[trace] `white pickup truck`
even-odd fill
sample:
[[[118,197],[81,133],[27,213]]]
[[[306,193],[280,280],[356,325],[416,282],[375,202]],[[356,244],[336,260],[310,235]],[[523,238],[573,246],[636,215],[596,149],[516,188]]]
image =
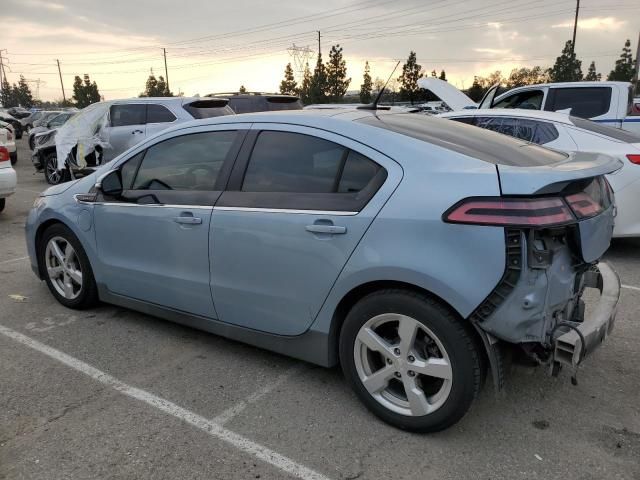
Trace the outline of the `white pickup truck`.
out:
[[[632,85],[627,82],[587,82],[548,83],[514,88],[496,96],[498,85],[491,87],[479,104],[472,100],[450,83],[434,78],[424,78],[417,81],[420,87],[429,90],[455,110],[470,108],[513,108],[570,112],[574,116],[584,118],[610,126],[620,128],[640,134],[640,104],[640,100],[634,98]]]

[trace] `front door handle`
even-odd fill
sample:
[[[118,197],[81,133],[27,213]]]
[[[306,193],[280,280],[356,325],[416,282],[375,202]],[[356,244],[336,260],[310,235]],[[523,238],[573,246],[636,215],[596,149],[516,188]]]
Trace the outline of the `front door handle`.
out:
[[[181,224],[191,225],[195,225],[202,224],[202,218],[191,216],[185,215],[181,215],[183,216],[174,217],[174,222]]]
[[[306,231],[313,233],[336,234],[345,234],[347,230],[346,227],[327,224],[315,224],[311,225],[307,225],[305,228]]]
[[[131,132],[133,134],[142,134],[143,132],[143,131],[139,129],[136,129]]]

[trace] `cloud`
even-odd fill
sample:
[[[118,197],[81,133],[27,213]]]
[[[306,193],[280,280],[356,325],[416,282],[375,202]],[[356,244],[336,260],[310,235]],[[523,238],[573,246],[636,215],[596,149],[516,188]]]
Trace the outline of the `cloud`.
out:
[[[614,17],[591,17],[593,18],[582,19],[578,21],[578,26],[580,29],[591,30],[618,30],[626,25],[627,21],[619,20]],[[563,23],[552,25],[552,28],[573,28],[574,24],[573,21],[569,21]]]
[[[485,53],[491,55],[505,55],[511,53],[511,49],[505,49],[485,48],[474,48],[473,50],[476,52],[481,53]]]
[[[36,8],[42,8],[50,10],[64,10],[66,7],[60,4],[52,2],[48,2],[40,0],[25,0],[23,3],[28,6]]]

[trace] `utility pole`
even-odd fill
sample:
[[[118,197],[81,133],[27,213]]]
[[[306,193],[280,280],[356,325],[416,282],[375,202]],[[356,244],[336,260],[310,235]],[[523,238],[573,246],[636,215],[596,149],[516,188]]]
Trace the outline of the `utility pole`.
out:
[[[63,98],[64,103],[66,104],[66,98],[61,72],[59,59],[56,59],[58,69],[62,92]]]
[[[165,74],[166,86],[168,92],[170,90],[169,83],[168,73],[166,55],[166,50],[167,49],[163,48],[164,61],[165,69]]]
[[[575,50],[576,34],[578,22],[579,10],[580,4],[580,0],[577,0],[575,16],[573,34],[572,43],[572,47],[571,51],[572,55],[574,54]]]
[[[2,90],[3,78],[3,68],[4,68],[2,55],[2,51],[0,48],[0,91]]]
[[[321,53],[321,34],[320,30],[317,31],[318,35],[318,54],[320,57]]]
[[[640,95],[640,80],[639,82],[640,74],[640,34],[639,32],[636,57],[635,74],[635,91],[637,95]]]

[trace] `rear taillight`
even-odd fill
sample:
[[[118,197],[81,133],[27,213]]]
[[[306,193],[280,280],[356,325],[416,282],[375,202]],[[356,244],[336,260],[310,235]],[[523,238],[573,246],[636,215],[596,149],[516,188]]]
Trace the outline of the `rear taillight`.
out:
[[[597,215],[603,211],[603,206],[592,198],[591,196],[584,192],[579,193],[567,196],[566,199],[578,219],[588,218]]]
[[[451,223],[455,223],[498,226],[547,227],[562,225],[576,221],[564,199],[558,198],[544,198],[534,199],[512,198],[489,198],[470,198],[456,204],[443,215],[443,221]]]
[[[630,154],[626,155],[628,160],[632,163],[640,165],[640,154]]]
[[[5,147],[1,147],[0,145],[0,162],[6,161],[10,161],[10,155],[8,149]]]

